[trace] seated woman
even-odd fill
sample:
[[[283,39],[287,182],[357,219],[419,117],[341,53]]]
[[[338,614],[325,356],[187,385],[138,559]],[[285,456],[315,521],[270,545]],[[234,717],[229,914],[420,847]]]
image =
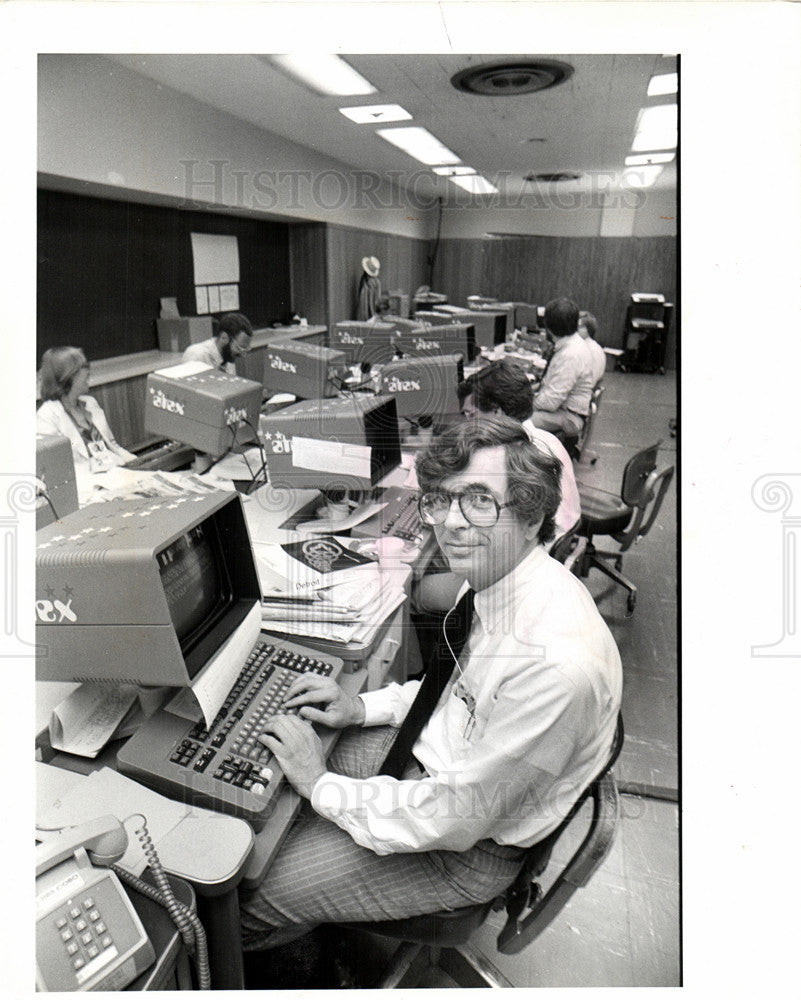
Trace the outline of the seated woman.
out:
[[[49,349],[44,353],[39,373],[39,390],[43,401],[36,414],[36,432],[42,434],[54,434],[66,436],[71,442],[76,472],[100,472],[133,460],[136,456],[119,445],[115,439],[102,409],[92,396],[87,395],[89,365],[82,349],[66,346]]]

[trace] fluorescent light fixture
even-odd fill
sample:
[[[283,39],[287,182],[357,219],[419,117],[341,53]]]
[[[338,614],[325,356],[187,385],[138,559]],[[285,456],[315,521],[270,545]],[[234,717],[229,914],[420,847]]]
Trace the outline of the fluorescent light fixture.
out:
[[[322,95],[350,96],[376,93],[376,88],[336,54],[307,53],[299,54],[273,55],[274,62],[302,82]]]
[[[670,129],[677,130],[677,104],[656,105],[640,109],[635,129],[635,133],[659,131]]]
[[[653,76],[649,82],[647,90],[647,96],[658,96],[674,94],[678,92],[678,73],[668,73]]]
[[[432,168],[434,173],[438,175],[447,177],[473,175],[477,173],[476,169],[466,165],[453,165],[451,166],[441,166]]]
[[[653,152],[634,155],[630,155],[625,158],[625,166],[639,166],[653,164],[662,164],[670,162],[675,158],[675,152]]]
[[[644,188],[652,186],[664,168],[658,165],[646,165],[628,169],[623,172],[623,181],[626,186],[637,188]]]
[[[391,129],[377,129],[375,133],[404,151],[417,160],[427,165],[444,164],[456,164],[461,162],[460,158],[445,146],[433,135],[424,128],[415,126],[409,126]]]
[[[667,104],[657,105],[642,109],[639,113],[635,130],[635,136],[632,145],[632,152],[642,152],[675,148],[677,144],[678,135],[677,128],[677,104]]]
[[[677,145],[678,134],[676,130],[671,131],[640,133],[636,135],[632,144],[632,152],[643,152],[651,150],[664,150],[675,149]]]
[[[498,189],[494,186],[481,175],[471,175],[450,177],[451,181],[472,194],[479,194],[498,193]]]
[[[353,122],[360,124],[368,124],[412,120],[412,115],[399,105],[395,104],[376,105],[340,108],[340,113]]]

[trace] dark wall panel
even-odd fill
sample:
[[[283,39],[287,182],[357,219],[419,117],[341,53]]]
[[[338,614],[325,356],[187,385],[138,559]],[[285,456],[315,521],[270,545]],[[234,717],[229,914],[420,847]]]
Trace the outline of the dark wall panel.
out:
[[[359,282],[362,272],[361,261],[364,256],[376,256],[381,262],[380,278],[383,292],[402,290],[412,296],[418,287],[427,282],[427,263],[430,241],[339,226],[328,226],[328,325],[355,317]]]
[[[240,309],[258,327],[290,317],[289,228],[286,224],[91,197],[40,189],[38,208],[37,326],[38,356],[48,347],[69,344],[83,347],[91,360],[158,348],[155,326],[161,296],[176,296],[181,315],[196,315],[190,233],[195,232],[237,236],[240,262]]]
[[[289,226],[289,241],[292,311],[306,318],[311,325],[328,325],[327,303],[328,299],[326,228],[325,223],[298,223]]]
[[[677,302],[677,242],[675,237],[505,237],[481,240],[443,240],[440,245],[434,272],[434,290],[448,294],[450,302],[463,306],[469,294],[491,295],[501,300],[525,301],[541,305],[556,296],[567,296],[594,314],[598,321],[598,339],[605,346],[622,347],[626,307],[632,292],[661,292],[670,301]],[[675,327],[668,338],[667,365],[674,367],[676,332]]]

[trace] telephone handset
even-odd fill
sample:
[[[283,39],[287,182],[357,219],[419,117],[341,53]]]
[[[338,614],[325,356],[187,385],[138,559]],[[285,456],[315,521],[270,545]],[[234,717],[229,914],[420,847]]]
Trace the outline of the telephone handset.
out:
[[[36,847],[36,987],[40,991],[113,990],[123,989],[155,961],[155,953],[140,920],[118,878],[108,867],[121,858],[127,847],[127,835],[121,823],[114,816],[105,816],[51,835]]]

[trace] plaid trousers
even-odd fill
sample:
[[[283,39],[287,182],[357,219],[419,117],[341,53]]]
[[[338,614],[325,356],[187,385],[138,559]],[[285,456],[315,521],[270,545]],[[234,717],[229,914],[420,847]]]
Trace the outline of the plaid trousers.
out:
[[[492,899],[514,880],[522,862],[525,850],[484,840],[465,852],[439,851],[379,855],[357,844],[349,834],[315,812],[307,801],[262,883],[254,889],[240,889],[239,898],[244,951],[259,950],[287,942],[319,923],[396,919],[443,910],[451,910]],[[327,764],[332,771],[364,779],[376,774],[398,731],[389,725],[345,730]],[[413,761],[403,777],[420,777],[420,767]]]

